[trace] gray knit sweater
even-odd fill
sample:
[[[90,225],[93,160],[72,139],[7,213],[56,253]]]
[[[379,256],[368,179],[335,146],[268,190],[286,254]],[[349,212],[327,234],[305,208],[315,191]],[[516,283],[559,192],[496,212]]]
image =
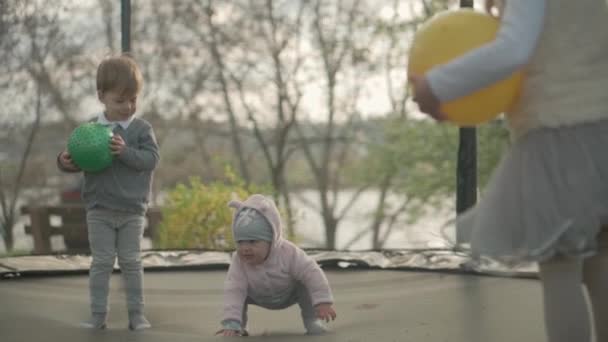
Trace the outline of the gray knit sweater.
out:
[[[84,172],[84,183],[82,189],[82,197],[87,209],[96,208],[102,208],[143,214],[147,209],[151,191],[153,172],[160,160],[159,150],[152,127],[148,122],[140,118],[134,118],[125,131],[119,124],[113,129],[114,133],[120,135],[126,143],[126,147],[122,154],[114,159],[110,167],[100,172],[94,173]],[[62,167],[58,162],[59,170],[66,171]]]

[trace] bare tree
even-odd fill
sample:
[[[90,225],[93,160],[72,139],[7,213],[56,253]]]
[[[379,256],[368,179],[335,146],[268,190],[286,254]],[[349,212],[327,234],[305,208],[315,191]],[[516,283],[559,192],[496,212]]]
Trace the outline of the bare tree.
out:
[[[72,42],[68,38],[67,33],[63,31],[59,19],[60,13],[66,9],[60,8],[55,8],[50,4],[31,1],[21,3],[23,26],[22,34],[27,37],[26,41],[29,45],[26,58],[22,59],[21,69],[25,70],[34,81],[40,84],[43,90],[62,117],[62,121],[68,129],[73,128],[78,124],[76,110],[79,99],[89,92],[90,87],[80,87],[85,83],[89,83],[92,71],[88,70],[89,61],[81,58],[84,45]]]
[[[15,224],[17,214],[15,209],[16,197],[14,196],[15,190],[15,186],[11,189],[8,184],[10,178],[4,173],[7,173],[6,166],[0,163],[0,207],[2,216],[0,218],[0,233],[8,250],[13,249],[13,227]],[[18,43],[12,29],[17,22],[17,18],[15,14],[16,8],[16,1],[2,1],[0,4],[0,30],[0,58],[4,61],[8,60],[9,53]],[[0,77],[0,84],[2,89],[7,89],[8,85],[14,82],[11,71],[11,67],[8,63],[4,64],[1,67],[4,77]],[[7,121],[8,113],[3,113],[2,118]]]
[[[28,163],[37,144],[36,139],[44,114],[55,111],[63,118],[62,122],[69,127],[75,127],[75,99],[79,99],[86,89],[75,85],[89,77],[82,67],[86,62],[73,57],[81,52],[82,46],[66,39],[65,33],[62,29],[59,18],[63,8],[37,1],[2,1],[1,43],[4,63],[2,67],[7,73],[0,77],[0,82],[10,84],[10,87],[2,87],[2,93],[12,99],[18,94],[10,93],[21,88],[20,98],[35,98],[33,107],[27,101],[19,110],[23,113],[19,120],[11,119],[9,115],[2,115],[4,123],[18,123],[22,127],[28,127],[24,144],[19,149],[18,163],[13,164],[9,162],[0,164],[0,203],[2,214],[0,221],[6,246],[11,250],[14,242],[12,230],[19,216],[17,205],[21,202],[24,188],[31,185],[26,178]],[[63,91],[66,84],[73,86],[70,91]],[[29,117],[33,117],[32,122],[28,123]],[[7,106],[3,106],[3,110],[7,110]]]
[[[376,19],[376,33],[382,40],[387,42],[387,49],[378,49],[384,54],[383,63],[384,76],[387,93],[390,103],[392,120],[409,120],[409,111],[407,107],[407,101],[410,96],[410,90],[407,86],[406,63],[409,46],[408,41],[405,37],[414,33],[417,26],[439,11],[447,9],[448,1],[442,0],[422,1],[423,13],[416,13],[416,2],[409,2],[409,12],[415,15],[405,18],[401,16],[399,7],[403,5],[401,1],[394,0],[391,7],[392,15],[386,19]],[[381,249],[392,232],[396,223],[401,222],[402,216],[406,213],[406,209],[411,202],[410,198],[404,194],[398,196],[400,203],[396,206],[388,205],[389,194],[395,194],[395,190],[397,179],[403,171],[396,163],[388,162],[382,169],[375,171],[376,186],[378,193],[377,203],[373,212],[371,225],[365,228],[346,245],[350,246],[371,231],[373,249]],[[385,143],[391,144],[396,142],[391,138],[391,134],[387,134]]]
[[[312,5],[312,29],[315,45],[318,49],[324,83],[325,105],[322,107],[326,115],[321,132],[315,133],[321,138],[320,147],[310,143],[316,139],[308,135],[300,121],[296,121],[296,128],[305,157],[312,172],[319,199],[319,209],[325,228],[326,248],[336,249],[336,235],[339,224],[365,187],[358,189],[341,211],[338,210],[339,194],[341,187],[343,167],[348,156],[352,151],[353,138],[340,139],[354,136],[357,129],[355,125],[357,114],[354,108],[359,95],[359,79],[355,76],[354,86],[341,101],[338,97],[338,88],[348,89],[348,84],[337,77],[346,75],[347,58],[356,56],[355,32],[361,12],[361,1],[331,1],[315,0]],[[344,124],[339,126],[340,118]]]
[[[101,9],[102,13],[102,20],[104,24],[106,38],[107,40],[107,45],[111,52],[115,52],[116,48],[115,47],[117,42],[116,35],[116,29],[117,25],[115,24],[113,19],[114,17],[115,6],[116,2],[105,0],[98,0],[98,3]]]
[[[192,2],[192,7],[183,7],[190,13],[185,13],[187,25],[203,43],[202,49],[209,51],[214,67],[214,73],[218,91],[210,94],[216,94],[222,99],[223,107],[231,129],[230,135],[243,178],[251,180],[246,152],[258,150],[266,167],[276,200],[282,200],[287,211],[289,232],[294,234],[288,183],[285,176],[289,158],[295,150],[295,146],[289,146],[289,134],[299,109],[301,94],[297,78],[302,62],[299,44],[301,39],[302,19],[305,3],[300,1],[295,7],[297,15],[291,16],[285,7],[294,8],[294,2],[268,0],[263,2],[249,1],[236,1],[229,4],[209,1]],[[218,12],[223,14],[219,23],[214,22]],[[259,149],[255,149],[246,142],[252,140]],[[191,12],[202,14],[201,18]]]
[[[199,7],[201,3],[197,0],[182,0],[162,1],[157,0],[139,4],[133,10],[133,53],[140,64],[146,81],[141,111],[143,117],[153,122],[163,161],[156,174],[153,192],[158,193],[163,188],[180,181],[193,174],[200,174],[211,177],[217,174],[214,161],[215,157],[208,146],[208,139],[214,135],[224,136],[210,121],[217,112],[211,103],[205,101],[205,95],[213,91],[215,67],[210,55],[201,40],[207,30],[202,20],[203,14]],[[175,152],[175,140],[183,142],[185,136],[192,136],[195,140],[193,153],[189,153],[187,163],[190,169],[176,171],[175,159],[184,160],[184,154]]]
[[[24,175],[33,144],[40,126],[40,122],[42,113],[41,104],[43,95],[38,84],[36,94],[35,117],[26,140],[26,144],[16,171],[16,175],[12,182],[12,186],[6,183],[5,176],[0,166],[0,208],[2,211],[2,215],[0,218],[0,227],[7,250],[13,250],[14,238],[13,228],[20,214],[17,205],[23,186]]]
[[[268,91],[274,95],[272,100],[265,98],[266,91],[256,92],[244,87],[246,80],[236,77],[232,78],[238,89],[241,106],[245,109],[248,119],[252,125],[254,138],[261,149],[275,194],[275,200],[282,200],[287,213],[287,224],[289,235],[295,236],[293,209],[291,203],[290,189],[286,174],[289,160],[297,148],[290,141],[291,132],[300,109],[302,93],[299,77],[305,57],[302,52],[303,17],[305,13],[306,2],[299,2],[266,0],[263,4],[250,0],[246,10],[254,24],[254,32],[262,39],[262,47],[254,58],[269,61],[268,83],[272,85]],[[260,97],[257,102],[270,102],[270,111],[275,113],[271,117],[263,116],[264,108],[256,110],[247,100],[247,94],[258,93]],[[266,80],[259,70],[256,76]],[[295,6],[295,15],[291,16],[293,12]]]
[[[13,228],[19,216],[17,205],[23,185],[23,180],[28,159],[40,124],[41,110],[41,99],[42,95],[40,85],[36,86],[36,102],[34,120],[32,124],[26,140],[25,146],[14,172],[8,172],[9,168],[0,164],[0,208],[1,212],[0,221],[0,230],[6,247],[9,251],[13,249],[14,241],[14,237]],[[18,38],[13,29],[22,22],[18,14],[19,6],[16,2],[8,1],[0,5],[3,14],[0,21],[0,40],[3,52],[8,55],[2,57],[11,57],[9,52],[18,45]],[[16,82],[13,78],[10,83]]]
[[[217,75],[217,80],[220,85],[222,97],[229,120],[230,127],[230,131],[234,154],[236,155],[240,173],[247,185],[251,182],[250,172],[246,162],[244,146],[243,145],[237,118],[238,116],[231,95],[229,80],[229,71],[227,67],[222,53],[220,50],[220,39],[222,33],[214,21],[215,8],[212,0],[208,0],[203,7],[204,19],[208,29],[207,37],[202,37],[211,51],[211,55],[216,67]]]

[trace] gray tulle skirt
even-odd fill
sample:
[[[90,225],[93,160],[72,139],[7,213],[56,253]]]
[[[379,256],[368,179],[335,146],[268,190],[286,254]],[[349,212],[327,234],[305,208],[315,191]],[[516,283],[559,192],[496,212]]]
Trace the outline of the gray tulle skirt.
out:
[[[543,261],[556,255],[585,257],[596,253],[596,238],[602,226],[608,223],[608,119],[604,121],[568,127],[540,129],[529,133],[515,142],[496,169],[478,204],[457,218],[457,237],[458,244],[467,244],[474,257],[484,256],[508,263]]]

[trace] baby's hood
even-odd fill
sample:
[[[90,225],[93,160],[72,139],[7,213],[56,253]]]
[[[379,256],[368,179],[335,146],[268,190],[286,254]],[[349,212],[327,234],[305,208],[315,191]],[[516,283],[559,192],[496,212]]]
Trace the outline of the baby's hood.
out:
[[[272,242],[273,249],[279,245],[283,239],[282,234],[282,224],[279,212],[274,202],[270,199],[260,194],[255,194],[244,200],[246,201],[233,200],[228,203],[228,206],[236,209],[233,216],[232,231],[234,236],[236,218],[242,209],[252,208],[264,216],[270,224],[273,230],[273,244]]]

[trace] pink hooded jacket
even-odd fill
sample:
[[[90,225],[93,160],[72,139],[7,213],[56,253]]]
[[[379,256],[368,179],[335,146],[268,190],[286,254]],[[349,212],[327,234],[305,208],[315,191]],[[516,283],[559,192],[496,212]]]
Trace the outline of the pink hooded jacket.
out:
[[[272,226],[274,233],[273,240],[268,257],[264,263],[253,266],[242,262],[235,251],[227,275],[224,286],[224,321],[236,321],[241,322],[244,304],[247,297],[251,297],[256,303],[273,303],[273,300],[284,298],[295,289],[296,282],[300,282],[308,289],[313,305],[324,303],[333,303],[333,298],[328,281],[318,264],[300,248],[282,237],[282,226],[279,212],[273,201],[256,193],[243,202],[237,201],[230,201],[229,206],[235,209],[234,218],[244,208],[252,208],[263,214]],[[234,219],[232,228],[234,233]]]

